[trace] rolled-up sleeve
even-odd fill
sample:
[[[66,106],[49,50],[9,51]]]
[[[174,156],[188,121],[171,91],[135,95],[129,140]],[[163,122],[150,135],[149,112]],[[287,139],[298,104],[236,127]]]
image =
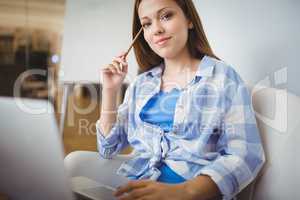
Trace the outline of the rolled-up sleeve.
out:
[[[97,139],[97,146],[101,157],[108,159],[112,158],[112,156],[118,153],[123,149],[129,145],[127,138],[128,128],[128,121],[129,105],[131,89],[133,87],[129,86],[126,90],[124,99],[121,105],[118,107],[116,121],[113,125],[109,133],[104,137],[103,131],[102,131],[99,123],[99,119],[96,123]]]
[[[224,91],[224,98],[222,103],[224,106],[224,115],[220,133],[220,137],[217,144],[217,150],[220,156],[213,162],[200,170],[200,174],[208,175],[217,185],[223,196],[223,199],[231,199],[254,179],[258,173],[265,161],[265,157],[258,130],[249,92],[246,86],[242,83],[229,84]]]

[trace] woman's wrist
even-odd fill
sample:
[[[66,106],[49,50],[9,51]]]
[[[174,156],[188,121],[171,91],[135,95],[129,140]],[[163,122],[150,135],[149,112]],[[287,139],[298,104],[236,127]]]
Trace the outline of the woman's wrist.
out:
[[[196,188],[190,184],[190,181],[187,181],[181,184],[180,185],[181,188],[183,192],[184,198],[184,199],[189,200],[202,200],[202,199],[198,193],[198,188]]]
[[[102,87],[102,93],[118,93],[121,89],[121,87],[112,87],[114,88],[107,87],[103,86],[105,87]]]
[[[201,175],[197,177],[188,181],[184,182],[181,187],[186,195],[186,199],[189,200],[200,200],[213,199],[213,198],[221,196],[221,194],[217,186],[213,180],[208,176],[204,175]]]

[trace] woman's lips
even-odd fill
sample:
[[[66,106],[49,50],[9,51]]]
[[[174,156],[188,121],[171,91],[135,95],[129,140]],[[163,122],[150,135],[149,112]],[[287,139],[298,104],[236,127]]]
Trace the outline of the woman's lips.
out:
[[[155,44],[159,45],[160,46],[161,46],[167,43],[168,41],[171,37],[164,37],[166,38],[162,38],[156,41]]]

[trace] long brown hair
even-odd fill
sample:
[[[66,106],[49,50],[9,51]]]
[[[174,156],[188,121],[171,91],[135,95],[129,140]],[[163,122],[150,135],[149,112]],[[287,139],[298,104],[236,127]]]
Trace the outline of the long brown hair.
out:
[[[174,0],[182,10],[186,17],[191,21],[193,25],[193,29],[189,29],[187,45],[188,45],[188,49],[192,57],[200,59],[205,55],[207,55],[219,59],[217,56],[215,56],[210,46],[204,31],[200,18],[194,5],[192,0]],[[143,72],[148,70],[161,63],[164,60],[152,50],[149,46],[144,38],[143,34],[141,34],[136,42],[134,46],[134,50],[136,59],[139,66],[139,72]],[[134,38],[142,26],[139,19],[138,13],[138,9],[140,4],[142,0],[135,0],[132,30],[132,37]]]

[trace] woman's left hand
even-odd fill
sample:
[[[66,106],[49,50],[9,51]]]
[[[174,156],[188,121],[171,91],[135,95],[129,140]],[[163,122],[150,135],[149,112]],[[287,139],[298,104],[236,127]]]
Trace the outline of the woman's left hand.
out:
[[[184,185],[182,184],[167,184],[154,181],[150,180],[135,180],[129,182],[125,185],[118,188],[116,192],[113,194],[120,200],[153,200],[185,200],[189,199],[185,191],[184,190]]]

